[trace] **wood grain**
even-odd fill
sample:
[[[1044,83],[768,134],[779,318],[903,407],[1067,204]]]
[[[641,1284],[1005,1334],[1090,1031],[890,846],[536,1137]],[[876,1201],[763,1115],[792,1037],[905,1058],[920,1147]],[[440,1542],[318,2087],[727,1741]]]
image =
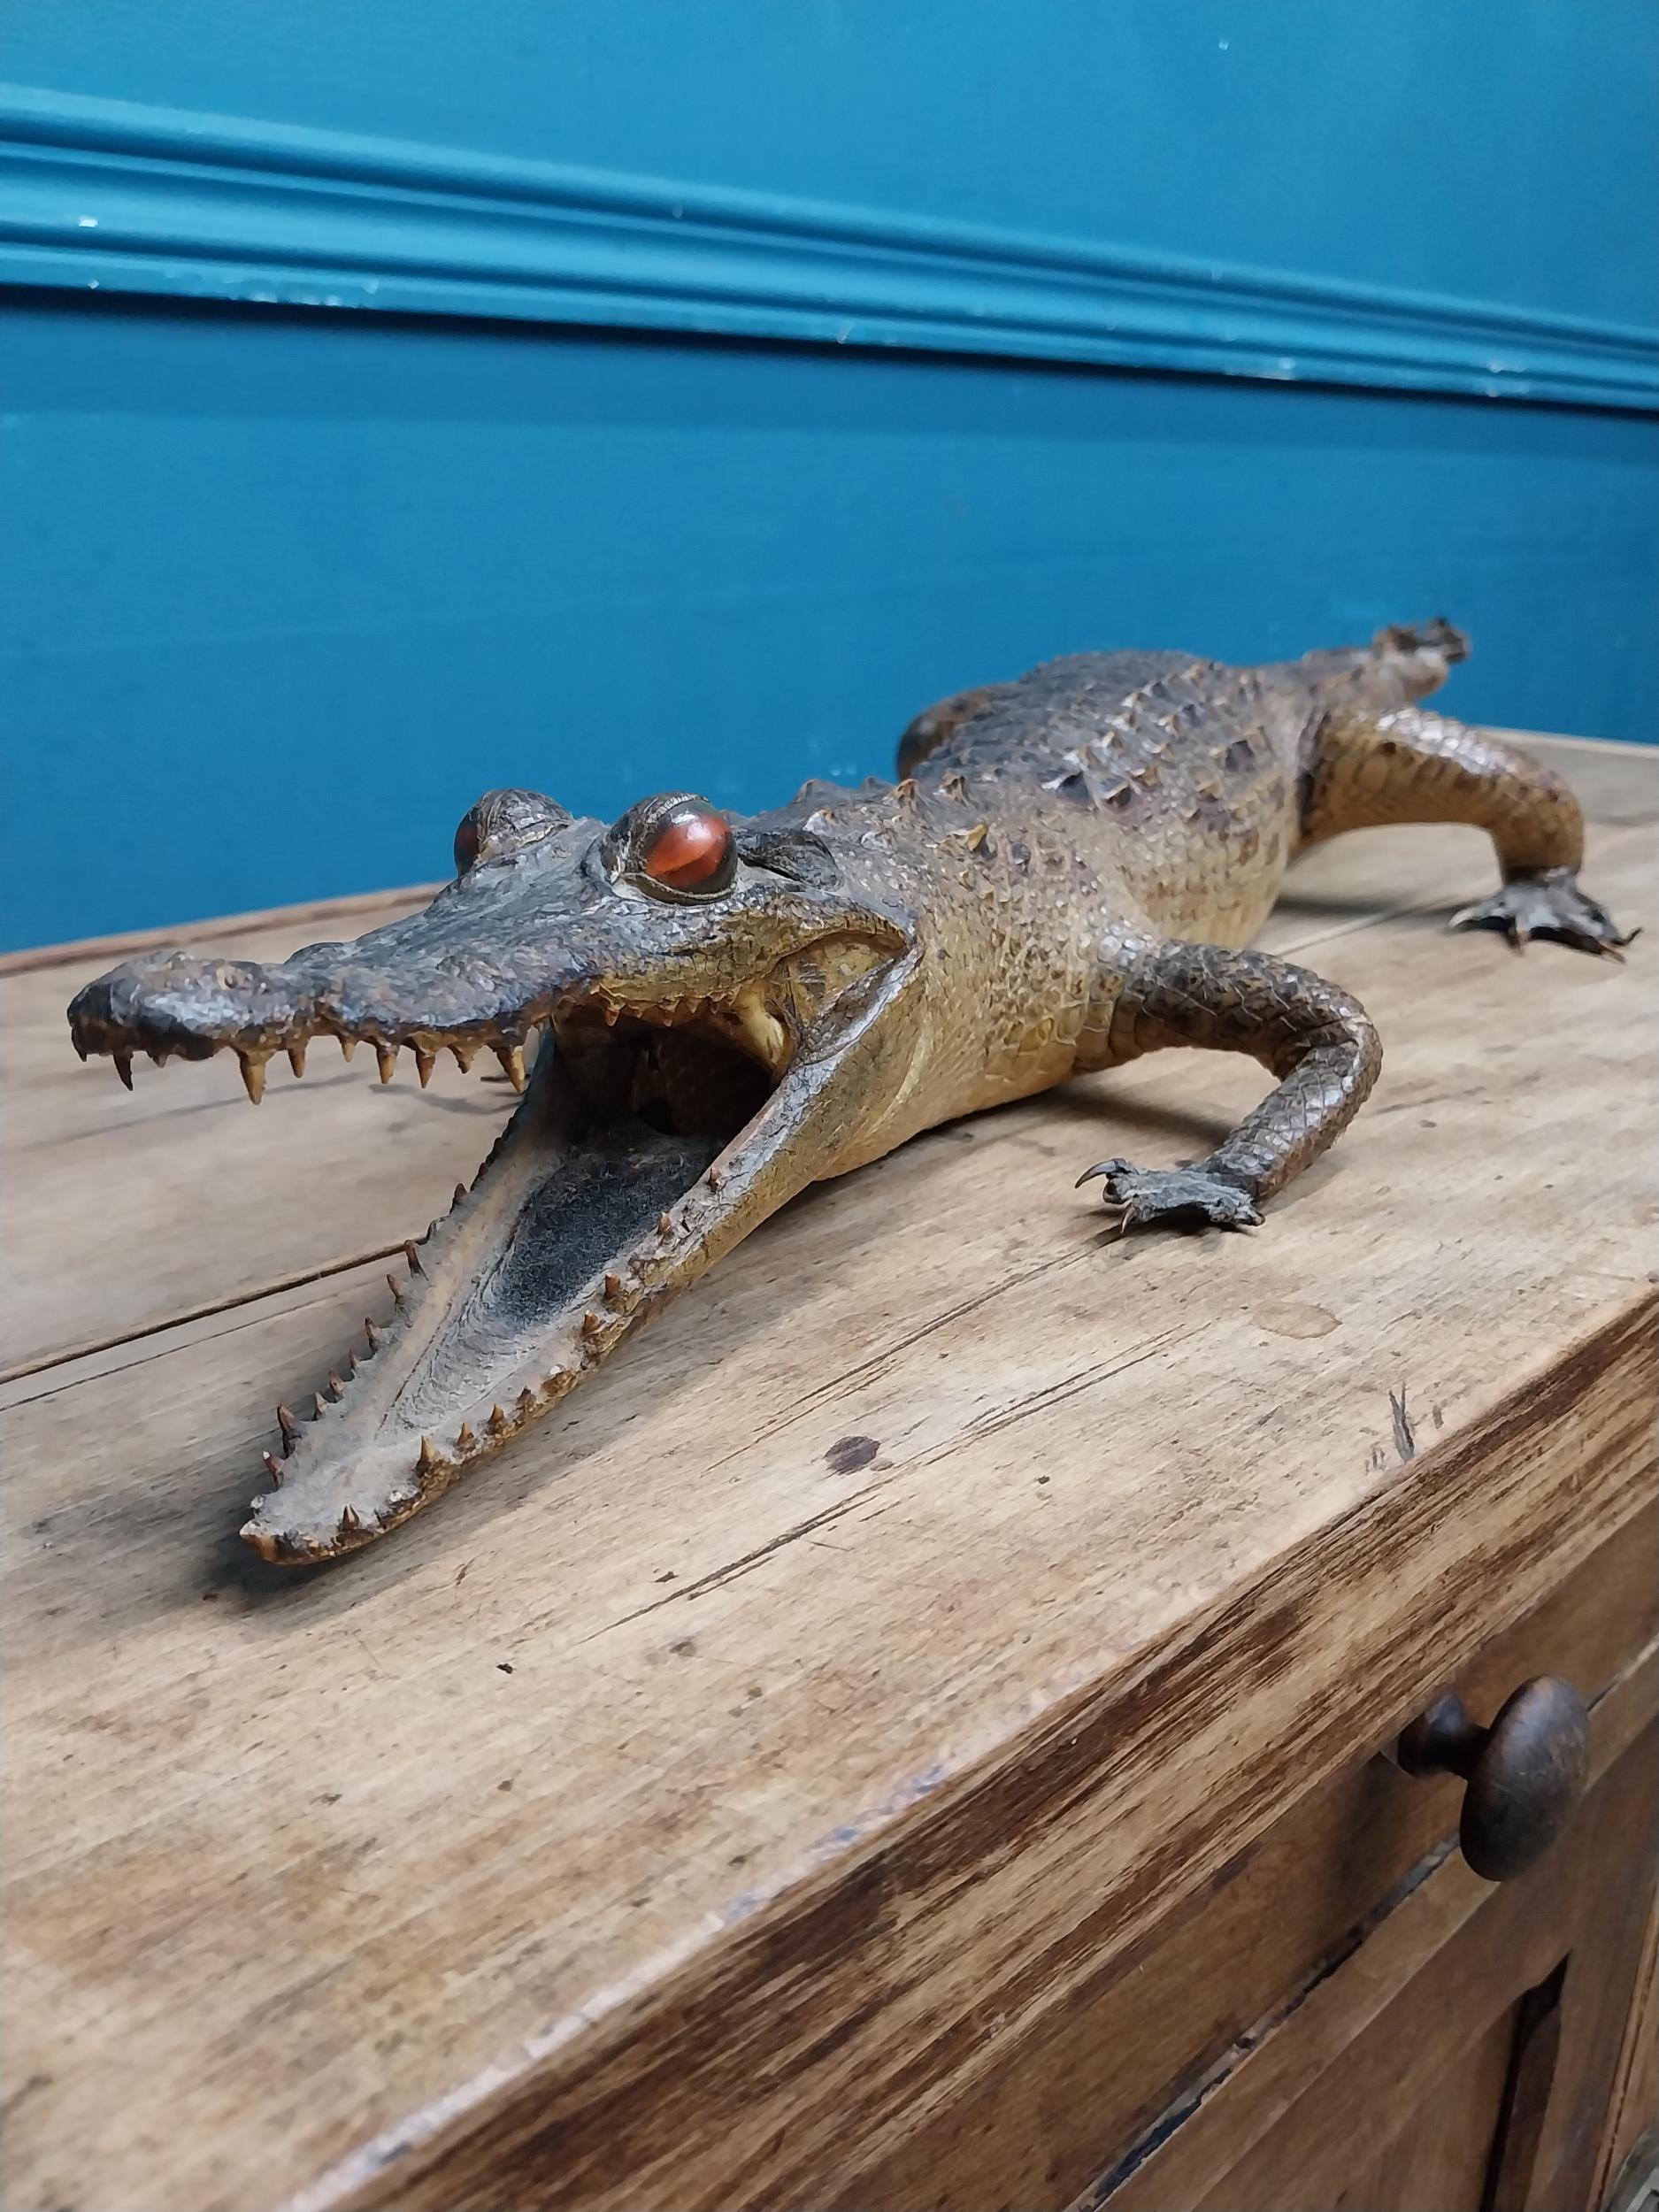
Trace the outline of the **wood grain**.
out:
[[[1448,1850],[1456,1829],[1462,1786],[1448,1778],[1409,1786],[1395,1766],[1376,1756],[1344,1767],[1223,1870],[1204,1897],[1078,1987],[1045,2024],[979,2078],[970,2093],[872,2167],[850,2157],[834,2191],[840,2207],[880,2206],[883,2212],[941,2212],[976,2205],[1043,2206],[1108,2193],[1122,2173],[1126,2203],[1164,2208],[1194,2200],[1286,2108],[1292,2095],[1340,2052],[1339,2018],[1353,2033],[1393,1985],[1373,1930]],[[1512,1627],[1486,1644],[1456,1684],[1475,1712],[1490,1716],[1520,1681],[1540,1672],[1560,1673],[1597,1701],[1659,1636],[1659,1590],[1654,1576],[1659,1506],[1651,1505]],[[1597,1711],[1593,1735],[1600,1767],[1610,1765],[1652,1710],[1652,1668]],[[1363,1943],[1369,1947],[1355,1993],[1333,1981]],[[1424,1962],[1409,1947],[1393,1971],[1402,1981]],[[1471,1911],[1486,1893],[1478,1883],[1458,1891]],[[1145,2177],[1137,2170],[1159,2143],[1167,2144]]]
[[[113,1083],[98,1110],[32,1080],[19,1101],[36,1217],[20,1261],[36,1346],[104,1345],[12,1380],[4,1425],[8,2190],[15,2205],[723,2207],[826,2200],[849,2157],[886,2158],[1317,1789],[1630,1523],[1651,1492],[1652,935],[1620,967],[1440,932],[1478,856],[1458,833],[1390,833],[1386,873],[1409,911],[1368,888],[1360,840],[1312,906],[1281,914],[1383,1023],[1390,1056],[1372,1108],[1255,1237],[1111,1243],[1068,1184],[1103,1148],[1166,1160],[1260,1090],[1255,1071],[1183,1054],[936,1135],[792,1207],[517,1450],[396,1540],[317,1577],[273,1580],[234,1540],[275,1400],[311,1387],[376,1300],[380,1268],[349,1264],[392,1200],[405,1225],[457,1118],[407,1087],[408,1148],[363,1149],[373,1088],[336,1089],[303,1137],[242,1118],[220,1149],[209,1111],[146,1141]],[[1632,920],[1653,901],[1652,837],[1634,820],[1593,839],[1592,887]],[[1632,761],[1627,808],[1640,814],[1659,764]],[[1417,1455],[1402,1464],[1389,1394],[1403,1400]],[[50,1304],[56,1264],[87,1294]]]
[[[1425,1970],[1410,1978],[1341,2053],[1342,2064],[1321,2070],[1280,2123],[1201,2200],[1200,2212],[1327,2212],[1353,2178],[1397,2139],[1402,2116],[1433,2097],[1467,2053],[1471,2025],[1483,2036],[1494,2020],[1525,2011],[1525,1993],[1546,1988],[1564,1960],[1560,2003],[1564,2007],[1579,1963],[1588,1984],[1608,1962],[1604,1956],[1574,1961],[1581,1931],[1605,1892],[1641,1852],[1651,1832],[1652,1785],[1659,1741],[1651,1728],[1591,1794],[1547,1882],[1526,1877],[1488,1894],[1478,1911],[1440,1943]],[[1521,2156],[1511,2161],[1501,2143],[1492,2212],[1525,2212],[1525,2207],[1588,2206],[1587,2172],[1563,2172],[1529,2153],[1527,2113],[1503,2116],[1520,2130]],[[1534,2089],[1548,2103],[1533,2125],[1567,2128],[1593,2101],[1591,2079],[1569,2084],[1550,2078],[1552,2049],[1567,2049],[1571,2031],[1546,2018],[1539,2039],[1544,2061]],[[1166,2206],[1190,2199],[1141,2195],[1138,2201]],[[1589,2072],[1602,2055],[1586,2049]],[[1510,2053],[1524,2069],[1528,2053]]]
[[[1651,1905],[1636,1968],[1637,2000],[1627,2018],[1608,2127],[1601,2149],[1591,2200],[1598,2206],[1608,2200],[1642,2139],[1659,2130],[1659,1897]]]
[[[1378,2037],[1412,2069],[1417,2030],[1397,2040],[1399,2025],[1425,2003],[1447,2017],[1437,2049],[1441,2059],[1519,2001],[1538,1960],[1537,1979],[1552,1971],[1572,1939],[1576,1923],[1562,1919],[1559,1901],[1571,1886],[1565,1870],[1582,1862],[1587,1832],[1582,1816],[1558,1859],[1496,1893],[1448,1848],[1429,1857],[1402,1888],[1349,1966],[1294,1988],[1208,2094],[1174,2127],[1154,2128],[1092,2189],[1079,2193],[1079,2212],[1110,2204],[1112,2212],[1169,2212],[1169,2208],[1225,2201],[1229,2185],[1302,2158],[1333,2103],[1355,2092],[1358,2078],[1346,2062],[1349,2049]],[[1515,1954],[1484,2007],[1454,2002],[1440,1963],[1449,1947],[1494,1901],[1512,1896],[1503,1911],[1548,1930],[1548,1939]],[[1655,1719],[1659,1655],[1651,1645],[1598,1702],[1594,1721],[1592,1778],[1596,1786],[1617,1770]],[[1354,2130],[1335,2134],[1325,2153],[1329,2193],[1334,2199],[1373,2154],[1386,2156],[1413,2104],[1402,2084]],[[1640,1814],[1641,1793],[1620,1784],[1620,1820]],[[1617,1880],[1620,1870],[1609,1864],[1599,1881]]]

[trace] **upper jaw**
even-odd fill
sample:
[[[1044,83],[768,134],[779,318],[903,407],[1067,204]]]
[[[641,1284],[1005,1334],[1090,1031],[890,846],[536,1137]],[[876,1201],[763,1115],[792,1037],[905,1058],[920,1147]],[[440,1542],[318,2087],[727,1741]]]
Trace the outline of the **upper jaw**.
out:
[[[237,1054],[251,1096],[262,1094],[265,1062],[285,1050],[301,1069],[307,1044],[319,1035],[374,1046],[386,1077],[402,1048],[413,1051],[425,1082],[434,1055],[447,1048],[465,1067],[481,1047],[495,1048],[518,1082],[522,1049],[533,1031],[579,999],[611,1017],[713,1002],[734,1009],[755,1051],[776,1066],[781,1044],[764,1014],[767,973],[819,935],[868,933],[896,947],[901,933],[888,921],[780,884],[759,895],[762,909],[712,916],[621,898],[591,867],[597,824],[576,820],[499,863],[480,864],[441,892],[426,908],[352,941],[309,945],[276,964],[177,951],[144,954],[84,987],[67,1010],[76,1050],[110,1055],[128,1084],[133,1056],[202,1059],[225,1049]]]

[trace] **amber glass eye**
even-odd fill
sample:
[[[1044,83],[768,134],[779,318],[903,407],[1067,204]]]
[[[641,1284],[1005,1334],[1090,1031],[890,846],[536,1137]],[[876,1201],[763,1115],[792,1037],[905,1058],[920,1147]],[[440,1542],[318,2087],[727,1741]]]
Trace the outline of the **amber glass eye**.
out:
[[[473,813],[469,813],[462,821],[456,833],[454,842],[454,859],[457,877],[465,873],[477,861],[480,849],[480,832]]]
[[[713,810],[690,810],[671,816],[655,833],[641,856],[640,865],[644,874],[655,881],[675,889],[710,888],[729,872],[733,841],[729,825]]]

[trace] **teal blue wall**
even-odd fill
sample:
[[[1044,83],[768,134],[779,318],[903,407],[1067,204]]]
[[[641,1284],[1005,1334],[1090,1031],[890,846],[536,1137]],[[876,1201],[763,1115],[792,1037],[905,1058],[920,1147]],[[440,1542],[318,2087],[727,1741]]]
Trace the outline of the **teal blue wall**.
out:
[[[455,819],[482,787],[524,780],[601,814],[669,781],[744,806],[783,796],[803,775],[884,770],[896,729],[930,696],[1087,644],[1171,642],[1233,657],[1286,653],[1443,610],[1476,639],[1447,703],[1471,718],[1646,739],[1659,733],[1659,19],[1645,0],[1533,5],[1041,0],[1018,12],[941,0],[607,4],[143,6],[91,1],[12,21],[0,96],[0,553],[12,839],[0,937],[12,946],[359,889],[442,873]]]

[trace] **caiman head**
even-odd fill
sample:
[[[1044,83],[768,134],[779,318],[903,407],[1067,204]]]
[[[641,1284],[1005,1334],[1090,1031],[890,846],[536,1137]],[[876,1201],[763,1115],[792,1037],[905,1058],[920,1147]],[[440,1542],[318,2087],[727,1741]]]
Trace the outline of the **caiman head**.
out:
[[[832,846],[786,815],[735,824],[692,795],[667,794],[638,804],[609,830],[527,790],[489,793],[465,818],[456,838],[457,876],[423,911],[347,942],[315,944],[272,966],[165,951],[130,961],[81,990],[68,1010],[76,1048],[111,1056],[130,1088],[133,1055],[196,1059],[233,1051],[257,1103],[269,1058],[285,1051],[298,1073],[314,1038],[372,1045],[385,1080],[407,1046],[424,1081],[444,1048],[465,1068],[488,1048],[526,1095],[472,1183],[416,1245],[385,1325],[367,1324],[365,1356],[344,1355],[306,1422],[280,1408],[283,1453],[265,1455],[276,1486],[256,1501],[243,1536],[269,1560],[325,1560],[370,1541],[426,1507],[472,1465],[537,1417],[762,1217],[858,1148],[902,1087],[911,1052],[903,1008],[918,966],[902,906],[856,895]]]

